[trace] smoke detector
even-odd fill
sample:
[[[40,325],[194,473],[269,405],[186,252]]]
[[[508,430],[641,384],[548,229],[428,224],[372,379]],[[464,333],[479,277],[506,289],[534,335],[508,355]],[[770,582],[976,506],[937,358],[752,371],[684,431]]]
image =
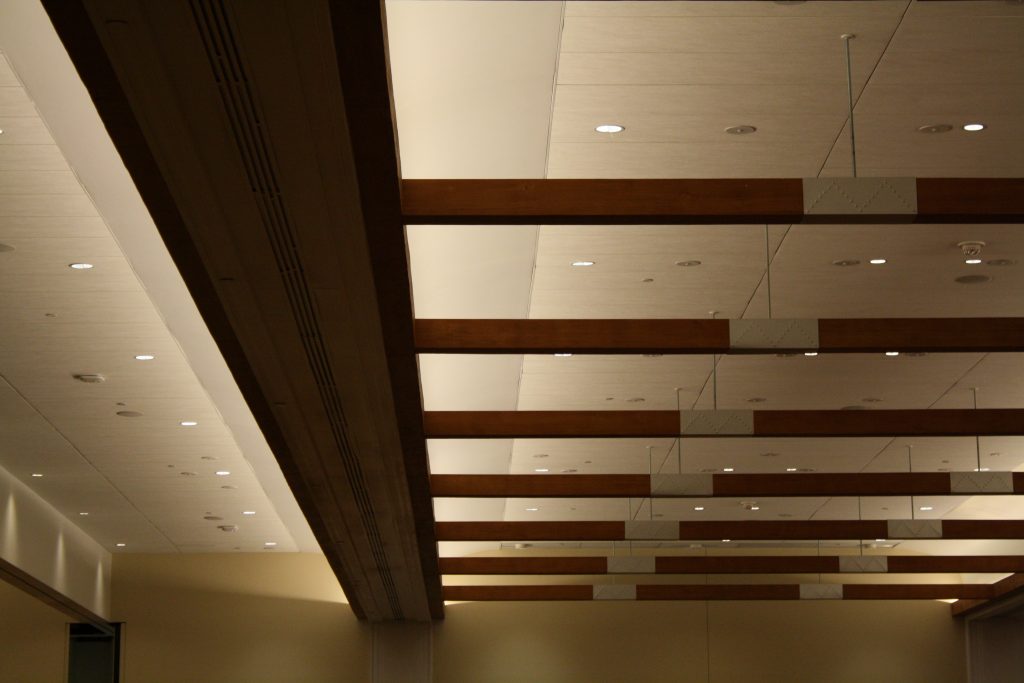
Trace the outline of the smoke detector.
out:
[[[72,378],[84,383],[102,383],[106,381],[105,375],[95,374],[83,373],[85,374],[74,374]]]
[[[971,258],[979,256],[981,254],[982,248],[986,246],[985,241],[962,241],[956,245],[962,252],[965,258]]]

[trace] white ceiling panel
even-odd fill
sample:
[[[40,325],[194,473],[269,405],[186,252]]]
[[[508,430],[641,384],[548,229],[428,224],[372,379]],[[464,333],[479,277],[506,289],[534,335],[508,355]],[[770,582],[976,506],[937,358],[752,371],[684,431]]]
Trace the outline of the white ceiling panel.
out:
[[[794,18],[798,17],[875,16],[897,17],[906,10],[909,0],[844,0],[840,2],[810,2],[789,4],[756,0],[741,0],[724,2],[720,0],[643,0],[624,2],[570,0],[566,4],[566,16],[613,17],[659,17],[773,17]],[[949,3],[950,4],[974,4],[971,2]],[[997,5],[999,0],[991,0],[991,4]]]

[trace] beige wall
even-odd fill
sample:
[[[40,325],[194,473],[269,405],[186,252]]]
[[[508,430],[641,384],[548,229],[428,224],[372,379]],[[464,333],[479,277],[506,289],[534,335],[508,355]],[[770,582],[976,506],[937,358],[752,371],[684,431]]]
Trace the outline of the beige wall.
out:
[[[725,602],[709,603],[706,621],[704,603],[485,603],[448,605],[446,621],[434,630],[434,680],[442,683],[568,682],[787,683],[959,683],[966,680],[964,647],[960,624],[951,619],[948,605],[933,601],[901,602]],[[710,662],[707,645],[710,634]]]
[[[118,555],[114,558],[112,600],[113,619],[125,622],[125,683],[282,682],[296,683],[370,681],[371,643],[370,629],[355,619],[324,557],[317,554],[267,554],[144,555]]]
[[[948,605],[938,602],[770,602],[690,602],[571,603],[469,603],[448,605],[446,620],[433,628],[433,680],[439,683],[545,682],[810,683],[961,683],[966,680],[964,643],[960,623],[951,619]],[[117,555],[113,567],[113,615],[125,624],[125,683],[195,682],[367,682],[372,680],[372,630],[353,617],[324,558],[318,554]],[[10,587],[0,583],[0,683],[60,681],[64,667],[64,616]]]
[[[7,583],[0,581],[0,683],[61,683],[64,679],[65,669],[66,617],[61,613]]]

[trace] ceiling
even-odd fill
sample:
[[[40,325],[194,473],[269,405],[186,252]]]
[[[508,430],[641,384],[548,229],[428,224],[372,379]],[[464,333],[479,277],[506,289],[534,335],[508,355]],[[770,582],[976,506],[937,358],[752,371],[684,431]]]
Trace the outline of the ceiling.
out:
[[[146,213],[41,7],[28,2],[6,7],[2,23],[19,29],[0,34],[0,153],[0,290],[0,464],[112,552],[223,552],[277,550],[316,550],[316,544],[282,477]],[[102,375],[100,384],[76,380],[81,375]],[[72,263],[89,263],[92,269],[70,269]]]
[[[388,17],[398,127],[404,177],[690,178],[695,177],[812,177],[850,174],[849,116],[842,34],[850,32],[858,171],[861,176],[1020,176],[1024,171],[1024,4],[882,0],[858,2],[456,2],[391,0]],[[418,226],[408,228],[416,314],[420,317],[511,318],[971,317],[1024,315],[1024,242],[1017,225],[781,226]],[[420,356],[425,410],[563,410],[711,408],[839,409],[972,407],[996,407],[1024,407],[1024,358],[1019,354],[800,355],[775,356]],[[434,473],[630,473],[691,471],[783,472],[792,467],[824,472],[1024,469],[1024,438],[895,439],[694,439],[676,440],[522,440],[430,441],[431,468]],[[735,500],[632,500],[435,500],[438,520],[587,520],[662,517],[666,519],[874,519],[911,517],[911,499],[767,499],[752,513]],[[912,502],[918,517],[1021,518],[1024,508],[1014,497],[921,497]],[[1024,552],[1021,542],[910,542],[875,552]],[[493,543],[441,543],[441,555],[542,552]],[[982,265],[966,265],[958,242],[985,241]],[[594,131],[605,122],[626,127],[616,135]],[[946,133],[919,133],[918,126],[951,125]],[[731,135],[726,127],[755,126],[755,134]],[[981,274],[988,281],[962,285],[955,278]],[[987,129],[971,134],[960,127],[985,122]],[[581,544],[544,544],[567,551]],[[589,544],[614,553],[612,543]],[[446,576],[447,583],[479,580]]]
[[[388,32],[402,171],[405,178],[804,177],[851,173],[846,72],[841,34],[849,33],[860,175],[1024,176],[1024,4],[998,1],[606,2],[388,0]],[[318,549],[262,437],[41,8],[24,1],[0,30],[0,242],[0,335],[0,464],[113,552],[202,552]],[[420,226],[407,229],[415,311],[419,317],[562,318],[1023,316],[1024,244],[1017,226]],[[963,408],[980,407],[1024,407],[1021,354],[823,355],[709,357],[421,356],[420,373],[425,410],[748,408]],[[624,472],[734,470],[738,472],[854,472],[1024,469],[1024,438],[939,439],[436,440],[427,444],[436,473]],[[748,511],[739,500],[681,500],[435,500],[437,520],[753,519],[876,519],[897,517],[1020,518],[1024,511],[1016,498],[988,497],[769,499]],[[735,553],[725,544],[549,544],[522,549],[511,544],[443,542],[440,554],[590,552]],[[871,546],[867,553],[1023,553],[1024,542],[908,541]],[[858,543],[736,544],[745,553],[862,552]],[[965,265],[957,242],[985,241],[982,265]],[[626,126],[614,136],[593,130],[603,122]],[[951,125],[946,133],[919,133],[918,126]],[[102,374],[103,383],[79,382],[75,374]],[[758,129],[744,136],[724,132],[737,124]],[[987,281],[962,285],[955,278],[981,274]],[[981,133],[961,130],[969,121],[987,124]],[[958,580],[931,574],[920,581]]]

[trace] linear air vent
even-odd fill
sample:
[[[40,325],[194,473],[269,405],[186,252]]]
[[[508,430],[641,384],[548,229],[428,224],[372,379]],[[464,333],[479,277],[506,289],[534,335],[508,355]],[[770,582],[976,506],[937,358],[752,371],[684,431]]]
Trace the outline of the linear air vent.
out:
[[[394,618],[403,619],[403,612],[359,459],[348,440],[346,419],[316,315],[312,296],[305,278],[297,240],[280,187],[269,142],[237,45],[231,20],[222,0],[191,0],[191,8],[216,81],[227,119],[261,215],[265,231],[273,250],[277,265],[319,392],[370,545],[370,549]]]

